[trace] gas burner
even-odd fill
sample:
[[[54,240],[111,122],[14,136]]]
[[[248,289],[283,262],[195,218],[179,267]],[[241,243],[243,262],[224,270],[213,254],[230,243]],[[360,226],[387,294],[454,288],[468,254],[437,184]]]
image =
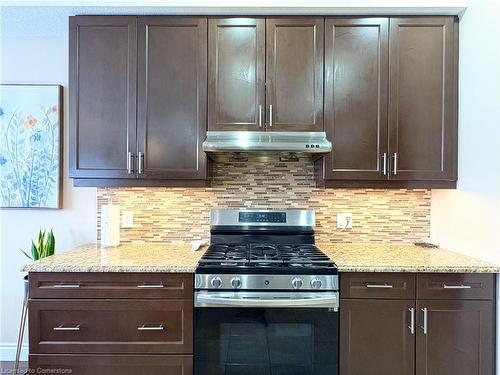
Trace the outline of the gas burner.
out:
[[[250,244],[250,262],[259,265],[267,265],[284,263],[282,259],[276,245],[268,244]]]

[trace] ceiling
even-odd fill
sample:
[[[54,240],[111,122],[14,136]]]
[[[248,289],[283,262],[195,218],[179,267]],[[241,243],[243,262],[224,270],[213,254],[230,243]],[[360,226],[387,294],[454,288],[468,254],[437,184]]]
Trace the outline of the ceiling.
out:
[[[394,14],[403,15],[461,15],[467,7],[467,0],[345,0],[253,0],[170,0],[166,1],[156,0],[104,0],[100,1],[52,0],[2,0],[2,7],[18,6],[32,8],[44,7],[61,8],[71,15],[82,14],[199,14],[207,15],[212,14],[224,15],[237,14],[309,14],[350,15],[354,14],[371,15],[390,15]]]

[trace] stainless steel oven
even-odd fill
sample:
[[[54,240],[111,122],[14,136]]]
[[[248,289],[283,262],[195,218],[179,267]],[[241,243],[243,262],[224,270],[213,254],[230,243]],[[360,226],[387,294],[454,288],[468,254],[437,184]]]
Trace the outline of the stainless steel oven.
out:
[[[200,291],[195,293],[195,375],[202,375],[338,375],[338,319],[338,292],[330,292],[222,292]]]
[[[214,210],[211,214],[211,245],[200,260],[195,273],[195,375],[338,375],[339,329],[338,271],[333,261],[314,245],[314,212],[310,210]]]

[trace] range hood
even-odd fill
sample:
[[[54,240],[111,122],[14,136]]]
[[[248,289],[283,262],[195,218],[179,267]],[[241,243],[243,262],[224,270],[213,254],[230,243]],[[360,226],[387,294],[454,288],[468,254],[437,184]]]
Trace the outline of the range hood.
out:
[[[326,132],[279,132],[239,131],[208,131],[207,136],[202,146],[205,153],[248,153],[279,154],[283,153],[300,154],[313,154],[320,155],[329,153],[332,148],[332,144],[326,137]]]

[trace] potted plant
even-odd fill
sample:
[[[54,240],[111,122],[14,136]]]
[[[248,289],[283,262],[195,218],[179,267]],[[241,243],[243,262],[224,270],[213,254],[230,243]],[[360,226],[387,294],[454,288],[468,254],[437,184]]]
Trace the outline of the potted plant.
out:
[[[21,249],[22,252],[30,259],[34,261],[53,255],[55,250],[55,238],[52,229],[48,234],[46,239],[46,231],[39,230],[39,232],[37,245],[33,240],[31,246],[31,255]]]
[[[36,261],[54,254],[55,248],[55,238],[52,230],[47,234],[45,230],[40,230],[38,236],[37,244],[32,239],[30,255],[25,250],[20,249],[22,253],[26,255],[30,260]],[[23,337],[28,305],[27,303],[28,299],[28,292],[29,288],[28,275],[23,277],[24,283],[24,296],[21,320],[18,338],[16,354],[14,373],[18,373],[20,354]]]

